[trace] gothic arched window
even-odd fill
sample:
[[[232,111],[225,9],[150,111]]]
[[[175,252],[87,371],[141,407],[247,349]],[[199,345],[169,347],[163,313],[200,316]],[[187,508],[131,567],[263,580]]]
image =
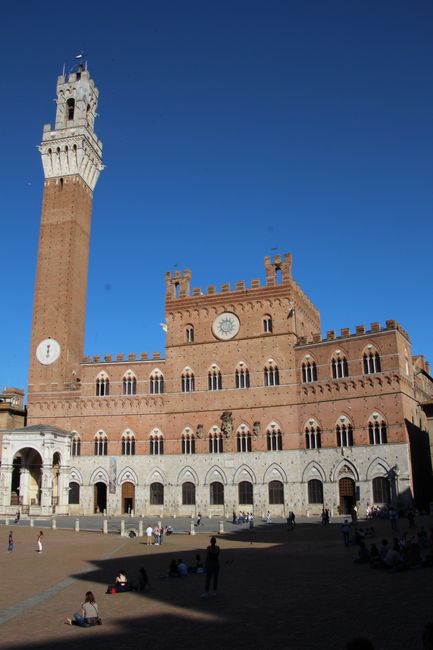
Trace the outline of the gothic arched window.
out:
[[[210,485],[210,505],[224,505],[224,485],[220,482],[212,482]]]
[[[321,449],[321,432],[319,427],[315,421],[311,419],[305,427],[305,445],[306,449]]]
[[[348,367],[348,362],[346,358],[342,352],[339,350],[334,353],[331,362],[331,370],[333,379],[337,379],[344,378],[349,376]]]
[[[196,495],[196,489],[194,484],[190,482],[186,482],[182,484],[182,505],[195,505]]]
[[[69,121],[74,119],[75,103],[75,102],[74,98],[69,98],[66,103],[67,115],[67,120]]]
[[[71,452],[72,456],[80,456],[81,454],[81,441],[80,437],[78,433],[74,432],[71,443]]]
[[[216,426],[209,432],[209,453],[223,453],[223,437],[221,432]]]
[[[341,417],[339,422],[336,426],[336,443],[337,447],[342,447],[353,446],[353,431],[352,426],[345,417]]]
[[[129,370],[123,378],[123,395],[136,395],[136,378],[132,372]]]
[[[156,428],[151,434],[149,440],[149,451],[150,455],[164,455],[164,441],[163,434]]]
[[[102,430],[95,435],[94,444],[94,451],[96,456],[106,456],[108,453],[108,440],[106,435]]]
[[[182,435],[182,454],[195,454],[195,435],[190,430],[186,430]]]
[[[150,505],[164,505],[164,485],[158,482],[150,483]]]
[[[374,445],[387,444],[387,425],[385,421],[380,414],[374,413],[370,418],[368,423],[369,435],[369,441],[370,445]]]
[[[323,482],[317,479],[313,479],[308,481],[308,504],[323,504]]]
[[[284,503],[284,487],[281,481],[276,480],[270,482],[268,487],[269,497],[269,505],[279,505]]]
[[[269,359],[265,366],[264,371],[264,386],[276,386],[280,383],[278,367],[272,359]]]
[[[150,376],[149,384],[150,390],[150,394],[160,394],[164,393],[164,378],[161,372],[157,369],[155,369]]]
[[[122,434],[121,443],[122,455],[135,455],[135,437],[133,432],[128,430]]]
[[[195,379],[194,374],[190,368],[186,368],[182,374],[181,381],[181,392],[195,392]]]
[[[273,324],[272,317],[268,314],[264,315],[262,322],[263,324],[263,332],[266,333],[272,333],[273,329]]]
[[[241,429],[237,434],[237,452],[252,452],[252,442],[251,433],[246,429]]]
[[[274,425],[274,426],[271,425],[267,430],[266,434],[267,442],[267,451],[282,451],[282,434],[280,429]]]
[[[214,365],[210,369],[208,373],[208,389],[212,391],[221,390],[222,388],[222,377],[221,372],[218,367]]]
[[[316,362],[310,358],[310,355],[306,355],[302,363],[302,383],[311,383],[317,381],[317,369]]]
[[[194,329],[193,325],[189,324],[188,324],[185,329],[185,332],[186,342],[191,343],[195,342],[194,341]]]
[[[250,382],[249,371],[243,362],[240,362],[237,367],[235,371],[235,387],[238,389],[244,389],[250,387]]]
[[[96,380],[96,396],[108,396],[109,394],[109,384],[110,384],[108,376],[104,373],[103,372],[98,375],[98,376]]]
[[[380,356],[378,352],[371,345],[366,348],[363,354],[363,366],[364,374],[370,374],[377,373],[381,372],[381,365]]]

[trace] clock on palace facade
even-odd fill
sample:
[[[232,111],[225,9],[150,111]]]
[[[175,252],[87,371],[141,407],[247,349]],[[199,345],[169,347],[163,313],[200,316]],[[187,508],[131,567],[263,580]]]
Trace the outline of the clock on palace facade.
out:
[[[228,312],[224,312],[216,317],[212,325],[212,331],[215,336],[216,337],[221,340],[228,340],[234,337],[239,331],[240,327],[240,323],[239,319],[235,314]]]

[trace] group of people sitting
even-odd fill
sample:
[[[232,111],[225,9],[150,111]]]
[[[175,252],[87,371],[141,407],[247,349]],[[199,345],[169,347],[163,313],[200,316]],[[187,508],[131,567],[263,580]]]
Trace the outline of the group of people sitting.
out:
[[[201,556],[197,553],[195,556],[195,563],[189,566],[180,558],[178,559],[172,559],[170,563],[168,573],[160,576],[164,578],[171,577],[169,578],[186,576],[190,573],[197,574],[201,574],[205,572],[205,567],[201,560]]]
[[[407,532],[398,537],[394,537],[391,543],[386,539],[382,539],[379,548],[376,543],[372,543],[368,549],[365,542],[362,538],[355,542],[359,547],[357,557],[353,560],[357,564],[369,564],[371,568],[400,571],[410,568],[433,567],[433,527],[428,533],[422,526],[417,534],[413,535],[409,538]]]

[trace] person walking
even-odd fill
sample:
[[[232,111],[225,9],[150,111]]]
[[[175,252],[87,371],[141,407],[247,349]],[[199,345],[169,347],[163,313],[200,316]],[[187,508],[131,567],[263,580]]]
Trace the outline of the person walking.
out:
[[[89,627],[103,624],[99,615],[98,607],[92,592],[88,591],[85,595],[85,599],[80,608],[80,612],[74,614],[73,619],[67,618],[65,619],[65,623],[69,625],[76,625],[82,627]]]
[[[210,544],[207,548],[206,565],[206,572],[205,591],[201,595],[202,598],[208,598],[211,581],[213,582],[213,596],[217,595],[219,569],[219,561],[220,547],[216,543],[216,538],[212,537],[210,540]]]
[[[12,531],[10,531],[8,539],[8,551],[9,553],[13,552],[14,548],[14,544],[13,535]]]
[[[43,531],[41,531],[38,533],[37,540],[37,552],[41,553],[42,551],[43,553],[43,548],[42,544],[43,540]]]

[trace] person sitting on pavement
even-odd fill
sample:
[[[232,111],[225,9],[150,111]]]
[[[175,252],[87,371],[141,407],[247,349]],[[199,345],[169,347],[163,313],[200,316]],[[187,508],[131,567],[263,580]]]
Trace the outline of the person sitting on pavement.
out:
[[[179,575],[182,576],[187,576],[188,574],[188,568],[181,558],[179,558],[177,562],[177,566]]]
[[[358,554],[357,558],[354,559],[354,563],[359,564],[364,564],[369,562],[370,560],[370,554],[363,540],[362,539],[359,543],[359,547]]]
[[[128,583],[128,580],[126,572],[123,568],[116,574],[114,585],[109,585],[106,593],[119,593],[123,592],[130,591],[130,587]]]
[[[82,627],[89,627],[102,624],[102,622],[99,616],[98,606],[97,605],[93,593],[89,590],[85,595],[85,600],[81,605],[79,613],[75,613],[72,619],[68,618],[65,619],[65,623],[69,625],[76,625]]]

